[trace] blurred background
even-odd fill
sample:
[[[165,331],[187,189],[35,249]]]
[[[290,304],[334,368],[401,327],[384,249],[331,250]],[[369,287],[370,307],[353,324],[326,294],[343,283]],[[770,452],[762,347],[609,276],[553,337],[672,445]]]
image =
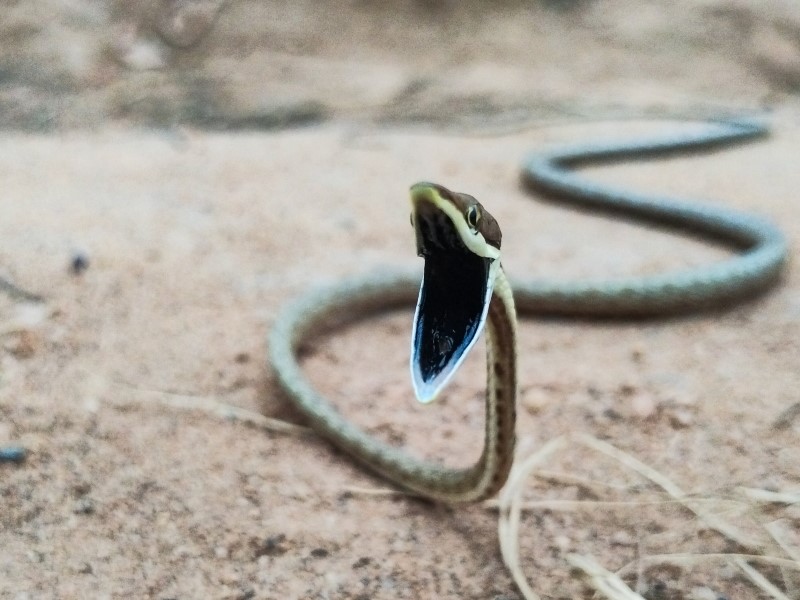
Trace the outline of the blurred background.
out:
[[[116,125],[163,127],[182,125],[214,129],[267,129],[339,119],[428,124],[506,125],[528,120],[668,112],[735,110],[796,102],[800,88],[800,7],[795,0],[677,0],[672,2],[618,0],[454,1],[399,0],[395,2],[238,0],[42,0],[36,3],[8,0],[0,8],[0,127],[28,132]]]
[[[518,184],[518,160],[534,146],[652,131],[653,123],[619,123],[632,117],[702,116],[774,109],[776,135],[768,142],[709,157],[595,168],[590,177],[636,189],[711,199],[773,217],[792,240],[799,240],[800,0],[397,0],[390,2],[307,0],[1,0],[0,7],[0,448],[22,449],[18,462],[0,465],[0,598],[293,598],[408,599],[521,598],[497,551],[497,511],[481,505],[452,512],[370,492],[388,486],[314,437],[261,431],[223,417],[218,403],[297,423],[267,366],[265,337],[282,305],[314,285],[397,265],[419,266],[408,221],[407,184],[426,178],[484,197],[502,226],[511,276],[569,278],[663,271],[717,260],[724,252],[655,231],[531,201]],[[786,546],[800,549],[799,452],[800,261],[794,260],[784,284],[757,302],[720,315],[648,324],[523,321],[520,330],[520,452],[531,452],[547,439],[577,431],[612,441],[711,505],[720,497],[719,513],[780,557],[764,524],[784,523]],[[570,552],[594,555],[613,570],[647,555],[682,552],[712,555],[741,549],[679,507],[650,501],[650,488],[601,457],[571,447],[529,491],[533,498],[649,503],[647,508],[525,513],[520,554],[532,582],[552,598],[594,598],[563,557]],[[450,404],[413,408],[407,368],[411,307],[404,313],[368,321],[303,352],[313,384],[367,431],[424,456],[476,460],[482,434],[483,368],[467,368]],[[626,579],[649,600],[761,599],[751,582],[726,563],[700,561],[684,569],[656,562]],[[785,511],[734,492],[738,486],[786,498]],[[800,584],[765,564],[764,574],[792,594]],[[6,280],[45,299],[37,304],[13,294]]]

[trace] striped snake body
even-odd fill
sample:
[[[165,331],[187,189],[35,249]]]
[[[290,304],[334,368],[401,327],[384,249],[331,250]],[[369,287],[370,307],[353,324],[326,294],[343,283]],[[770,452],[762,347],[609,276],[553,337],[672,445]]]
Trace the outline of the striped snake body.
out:
[[[787,256],[787,243],[781,231],[764,219],[721,207],[624,191],[591,182],[572,172],[577,166],[682,152],[710,150],[765,136],[769,130],[757,121],[739,120],[704,123],[702,128],[639,141],[576,146],[533,155],[523,164],[522,179],[528,189],[584,207],[697,234],[732,247],[737,253],[722,262],[667,274],[608,281],[547,282],[542,280],[509,284],[499,264],[499,229],[496,258],[491,246],[492,232],[470,228],[473,215],[463,206],[449,202],[450,196],[461,197],[433,184],[419,184],[411,189],[415,214],[423,196],[432,198],[471,245],[467,232],[483,233],[488,246],[479,244],[476,251],[497,266],[492,271],[486,310],[487,378],[485,440],[483,452],[475,466],[457,470],[418,459],[369,435],[342,416],[307,380],[296,357],[301,344],[331,321],[411,305],[419,292],[419,275],[387,274],[347,280],[333,287],[313,291],[289,304],[278,316],[269,339],[270,359],[278,383],[289,399],[316,431],[365,465],[405,489],[433,500],[449,503],[477,501],[494,495],[503,485],[513,462],[516,383],[515,306],[524,313],[590,317],[634,317],[679,314],[735,303],[765,290],[778,280]],[[421,400],[429,400],[439,390],[427,390],[424,370],[415,373],[415,388]],[[416,344],[411,353],[424,352],[425,344]],[[420,254],[420,226],[415,224]]]

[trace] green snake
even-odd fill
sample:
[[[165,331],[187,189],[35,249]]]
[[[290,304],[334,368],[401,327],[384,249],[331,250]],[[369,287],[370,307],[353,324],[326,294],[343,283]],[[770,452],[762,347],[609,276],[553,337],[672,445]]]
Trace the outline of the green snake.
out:
[[[614,280],[587,280],[568,283],[537,280],[509,283],[500,264],[500,228],[488,212],[471,196],[452,192],[436,184],[420,183],[411,187],[412,220],[418,253],[426,260],[421,284],[419,275],[384,274],[346,280],[337,285],[313,291],[293,301],[277,316],[269,341],[269,356],[276,380],[290,402],[306,417],[313,429],[369,468],[408,491],[433,500],[448,503],[472,502],[490,497],[502,487],[512,466],[515,442],[516,358],[516,309],[524,313],[588,317],[638,317],[676,314],[719,307],[752,297],[778,281],[789,251],[784,236],[772,223],[759,217],[717,206],[625,191],[588,181],[574,172],[577,167],[627,159],[716,149],[768,135],[768,128],[757,120],[715,121],[657,138],[574,146],[535,154],[524,161],[522,183],[532,191],[582,207],[695,234],[730,247],[736,252],[725,260],[700,267],[651,276]],[[449,380],[486,324],[487,373],[484,451],[475,465],[460,470],[421,460],[368,434],[346,419],[307,381],[298,360],[298,348],[327,325],[382,310],[412,305],[417,300],[412,336],[411,369],[415,392],[422,403],[432,400]]]

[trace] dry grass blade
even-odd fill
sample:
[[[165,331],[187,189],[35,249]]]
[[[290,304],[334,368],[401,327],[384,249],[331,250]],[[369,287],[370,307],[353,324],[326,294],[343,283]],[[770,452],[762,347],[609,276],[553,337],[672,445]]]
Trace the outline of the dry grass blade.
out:
[[[192,411],[200,411],[227,420],[233,420],[251,425],[264,430],[281,433],[298,434],[311,432],[308,428],[281,420],[268,417],[256,412],[218,401],[212,398],[157,390],[147,390],[129,386],[133,390],[141,394],[149,402],[153,402],[166,407]],[[115,404],[127,404],[123,401],[114,401]]]
[[[520,510],[549,510],[563,512],[576,512],[582,510],[593,510],[605,508],[611,509],[616,508],[634,508],[648,506],[663,506],[678,505],[683,506],[683,501],[672,499],[654,499],[650,500],[613,501],[593,500],[541,500],[523,501],[520,505]],[[733,500],[723,500],[715,498],[698,498],[691,501],[695,503],[705,503],[718,507],[725,502],[739,508],[745,507],[741,502]],[[495,509],[500,508],[500,500],[488,500],[484,502],[484,507]]]
[[[741,546],[761,552],[764,544],[746,535],[716,515],[701,509],[699,504],[711,502],[718,507],[722,499],[687,497],[683,490],[664,475],[633,457],[609,444],[588,436],[558,437],[513,467],[507,484],[496,502],[488,501],[485,506],[499,509],[498,534],[503,559],[523,597],[527,600],[541,600],[529,584],[520,566],[519,547],[520,519],[523,508],[579,511],[584,508],[641,506],[647,504],[665,504],[676,503],[687,508],[709,526]],[[522,502],[523,483],[553,454],[567,447],[572,440],[614,459],[659,486],[670,496],[672,500],[618,501],[572,501],[546,500]],[[785,572],[800,571],[799,552],[787,542],[785,533],[775,522],[765,527],[777,543],[793,560],[758,554],[668,554],[644,556],[626,565],[615,574],[609,572],[590,558],[576,554],[567,555],[567,560],[588,575],[596,591],[613,600],[642,600],[641,596],[632,591],[620,578],[647,564],[693,565],[711,560],[734,562],[755,585],[776,599],[789,598],[748,562],[767,564],[781,568],[791,590],[791,579]],[[764,502],[785,502],[792,499],[794,495],[771,493],[760,490],[743,489],[746,497]],[[727,500],[735,505],[742,506],[742,501]]]
[[[746,548],[759,550],[764,546],[761,542],[747,535],[734,526],[715,515],[699,508],[680,488],[664,475],[630,455],[607,443],[590,436],[582,435],[577,437],[578,441],[586,446],[613,458],[625,466],[639,473],[663,489],[672,497],[688,509],[709,526],[731,540]]]
[[[629,588],[622,580],[619,576],[607,570],[594,560],[593,558],[572,553],[567,555],[567,560],[575,567],[583,571],[590,579],[592,585],[596,591],[604,595],[612,600],[644,600],[644,598]]]
[[[765,528],[779,547],[793,560],[800,566],[800,548],[793,546],[789,540],[790,534],[780,520],[768,523],[764,525]],[[800,568],[797,573],[791,573],[788,569],[780,568],[788,591],[793,598],[800,598]]]
[[[783,525],[778,521],[774,521],[764,525],[765,528],[779,546],[789,557],[800,565],[800,548],[792,546],[788,540],[789,534]]]
[[[777,492],[756,488],[750,488],[740,487],[739,491],[750,500],[763,503],[790,504],[800,503],[800,492],[795,491],[789,492]]]
[[[692,553],[676,553],[672,554],[658,554],[642,556],[634,561],[628,563],[616,572],[620,577],[630,574],[643,565],[661,564],[685,567],[711,561],[729,561],[735,557],[745,561],[765,564],[800,572],[800,563],[792,560],[772,556],[755,554],[719,553],[696,554]]]
[[[762,574],[752,567],[746,561],[736,556],[732,561],[756,586],[776,600],[792,600],[773,584],[765,578]]]
[[[420,497],[400,489],[384,488],[370,488],[355,486],[343,486],[342,491],[349,494],[362,496],[381,497],[406,497],[413,498]]]
[[[507,483],[501,493],[499,500],[500,513],[498,523],[498,536],[503,560],[520,592],[526,600],[540,600],[539,596],[529,585],[520,564],[519,555],[519,529],[522,499],[522,485],[534,469],[557,451],[566,446],[568,440],[562,436],[547,443],[535,453],[516,465],[512,470]]]
[[[43,298],[37,294],[32,293],[18,286],[6,277],[0,276],[0,293],[4,293],[13,299],[29,302],[43,302]]]
[[[538,470],[534,475],[536,478],[556,483],[560,485],[566,485],[577,486],[598,494],[609,490],[628,491],[631,486],[615,484],[610,482],[593,480],[575,475],[576,474],[542,470]]]

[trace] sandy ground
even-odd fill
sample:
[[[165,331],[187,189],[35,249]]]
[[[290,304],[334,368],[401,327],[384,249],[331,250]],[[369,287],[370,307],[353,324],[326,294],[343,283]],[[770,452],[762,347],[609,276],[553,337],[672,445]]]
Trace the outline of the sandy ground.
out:
[[[464,34],[437,39],[433,8],[406,6],[382,31],[356,22],[351,53],[331,34],[309,47],[309,31],[282,13],[283,38],[249,31],[242,6],[216,16],[197,45],[182,49],[138,13],[106,9],[116,27],[138,22],[129,48],[86,33],[92,21],[63,18],[55,40],[93,40],[102,50],[63,63],[79,67],[31,78],[23,66],[47,59],[45,37],[30,34],[16,56],[6,53],[0,92],[6,118],[17,109],[16,127],[0,134],[0,275],[45,299],[37,304],[0,292],[0,447],[19,443],[30,452],[21,464],[0,463],[0,598],[519,598],[497,548],[497,511],[489,505],[450,509],[395,495],[371,495],[387,486],[313,435],[276,433],[168,403],[221,401],[291,422],[301,422],[278,393],[266,362],[265,337],[280,306],[309,287],[374,270],[419,266],[408,221],[407,185],[429,179],[478,196],[497,218],[504,231],[504,262],[511,277],[573,278],[647,273],[720,259],[726,251],[681,238],[532,201],[517,184],[517,165],[527,150],[553,143],[661,131],[674,123],[589,118],[768,104],[775,106],[773,138],[721,154],[591,169],[590,176],[634,188],[711,199],[773,217],[796,247],[800,231],[797,208],[800,107],[794,94],[791,5],[765,2],[772,12],[704,3],[704,13],[751,24],[741,54],[711,39],[689,73],[683,68],[703,27],[677,9],[648,8],[629,22],[622,2],[602,21],[595,3],[574,10],[510,4],[494,23],[507,34],[478,62]],[[520,333],[520,456],[565,433],[586,433],[607,441],[661,472],[739,528],[757,550],[730,541],[675,504],[602,505],[571,511],[546,507],[524,513],[520,545],[523,568],[544,598],[591,598],[587,585],[564,561],[569,552],[592,555],[611,570],[640,557],[668,553],[758,552],[785,557],[765,533],[764,523],[781,528],[789,550],[800,548],[799,504],[746,502],[742,488],[799,493],[800,275],[794,259],[777,290],[729,311],[675,320],[638,323],[523,320]],[[475,460],[482,429],[483,357],[477,351],[442,402],[424,409],[413,404],[407,370],[411,308],[323,336],[304,361],[309,376],[344,412],[377,436],[452,465]],[[654,485],[594,452],[571,446],[551,460],[525,490],[526,499],[663,501]],[[641,563],[625,580],[649,600],[769,598],[725,559],[698,559],[685,566]],[[320,123],[303,129],[215,132],[200,127],[171,95],[182,71],[225,91],[204,125],[273,128],[281,115],[310,116]],[[450,59],[419,66],[420,57],[387,58],[403,36],[455,45]],[[580,62],[547,71],[532,51],[562,64],[570,52],[557,42],[561,33],[588,50]],[[675,44],[641,53],[643,68],[630,58],[656,30],[668,41],[669,19],[679,17]],[[753,562],[790,597],[800,597],[797,577]],[[122,61],[137,40],[157,51],[158,65]],[[493,38],[477,17],[449,7],[486,46]],[[113,104],[135,92],[158,100],[115,113]],[[235,67],[228,37],[238,30],[250,53]],[[21,3],[5,10],[4,32],[23,23],[27,14]],[[610,43],[599,19],[632,43]],[[264,92],[253,82],[265,63],[277,70],[265,74]],[[531,40],[521,25],[537,18],[539,37]],[[414,87],[407,74],[418,67],[427,75]],[[89,260],[79,275],[70,267],[77,255]],[[128,128],[130,122],[169,125],[149,130]],[[376,8],[366,24],[390,22]],[[463,79],[484,89],[470,96]],[[230,72],[217,87],[215,68]],[[349,25],[339,14],[328,27]]]

